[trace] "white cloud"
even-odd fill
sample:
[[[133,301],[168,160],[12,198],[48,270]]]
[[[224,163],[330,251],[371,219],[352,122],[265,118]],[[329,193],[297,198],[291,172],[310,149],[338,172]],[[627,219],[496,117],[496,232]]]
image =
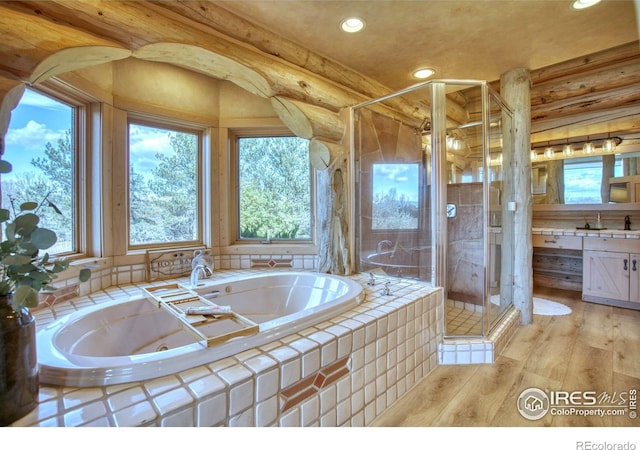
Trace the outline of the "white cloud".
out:
[[[138,173],[149,172],[159,163],[155,155],[159,152],[171,148],[170,144],[169,133],[167,130],[161,130],[138,126],[131,126],[129,130],[130,162]]]
[[[39,123],[31,119],[23,128],[10,128],[7,133],[6,138],[7,149],[15,148],[19,150],[32,152],[43,153],[46,143],[50,142],[54,147],[57,143],[58,139],[63,138],[65,134],[65,130],[51,130],[45,124]]]

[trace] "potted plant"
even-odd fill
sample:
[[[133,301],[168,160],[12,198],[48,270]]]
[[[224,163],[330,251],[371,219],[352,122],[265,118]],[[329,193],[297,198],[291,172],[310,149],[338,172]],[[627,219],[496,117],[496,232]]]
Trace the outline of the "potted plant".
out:
[[[37,212],[43,207],[52,207],[57,213],[61,211],[45,197],[41,203],[29,202],[23,203],[16,207],[12,202],[11,209],[0,208],[0,223],[4,232],[3,240],[0,244],[0,426],[9,425],[36,407],[39,388],[35,333],[35,320],[28,309],[38,306],[38,292],[56,290],[51,284],[59,273],[67,269],[69,265],[68,261],[51,259],[47,252],[40,256],[40,252],[49,249],[57,242],[56,232],[40,226],[40,218]],[[10,163],[0,159],[0,173],[9,173],[12,168]],[[91,275],[90,269],[81,269],[79,276],[80,281],[87,281]]]

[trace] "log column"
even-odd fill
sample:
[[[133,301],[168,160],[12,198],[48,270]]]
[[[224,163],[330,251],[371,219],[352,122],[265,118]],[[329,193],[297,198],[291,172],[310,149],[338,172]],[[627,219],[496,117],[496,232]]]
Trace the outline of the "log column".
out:
[[[513,199],[516,204],[513,220],[514,232],[513,246],[514,266],[513,276],[514,286],[514,306],[521,311],[521,324],[531,324],[533,320],[533,277],[532,260],[533,256],[532,241],[532,204],[531,181],[530,140],[531,116],[530,94],[531,84],[529,71],[525,69],[515,69],[501,75],[501,95],[514,112],[514,146],[512,158],[513,174],[514,179],[513,188]]]

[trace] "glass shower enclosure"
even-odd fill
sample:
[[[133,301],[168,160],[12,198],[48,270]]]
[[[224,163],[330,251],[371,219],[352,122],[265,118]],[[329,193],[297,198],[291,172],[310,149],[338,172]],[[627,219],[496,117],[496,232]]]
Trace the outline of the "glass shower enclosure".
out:
[[[351,114],[353,134],[355,194],[355,261],[359,272],[422,280],[444,288],[446,315],[445,336],[486,336],[512,304],[513,281],[511,187],[512,112],[496,92],[484,81],[464,80],[436,80],[418,84],[384,97],[355,106]]]

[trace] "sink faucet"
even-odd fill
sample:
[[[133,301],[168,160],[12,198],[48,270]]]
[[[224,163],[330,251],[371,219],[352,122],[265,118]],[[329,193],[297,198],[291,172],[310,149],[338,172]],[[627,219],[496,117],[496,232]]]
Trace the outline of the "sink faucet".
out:
[[[627,215],[624,220],[624,230],[631,230],[631,222],[630,217],[631,216]]]
[[[200,278],[204,279],[212,276],[212,271],[210,267],[204,264],[197,264],[193,269],[190,276],[190,284],[192,287],[196,287]]]

